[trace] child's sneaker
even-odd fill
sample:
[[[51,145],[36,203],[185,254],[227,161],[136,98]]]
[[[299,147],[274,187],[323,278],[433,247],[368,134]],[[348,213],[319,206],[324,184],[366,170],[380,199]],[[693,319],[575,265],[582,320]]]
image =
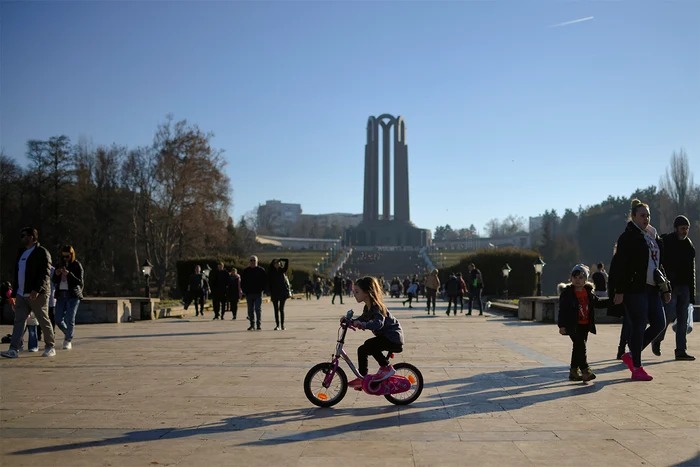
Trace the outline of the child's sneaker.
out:
[[[622,359],[623,363],[625,363],[630,371],[634,372],[633,360],[630,353],[628,352],[623,355],[621,359]]]
[[[637,367],[639,368],[635,368],[632,372],[632,378],[633,380],[644,381],[649,381],[653,380],[653,377],[646,372],[643,367]]]
[[[34,348],[30,348],[29,351],[30,352],[38,352],[39,348],[37,347],[32,347]]]
[[[395,374],[395,370],[391,364],[389,364],[389,365],[381,367],[380,368],[373,379],[374,382],[381,381],[387,379]]]
[[[577,369],[570,369],[569,378],[570,381],[582,381],[582,376],[580,371],[577,367]]]
[[[363,378],[357,378],[353,380],[349,382],[348,381],[348,386],[354,388],[361,388],[363,383]]]
[[[596,375],[589,369],[591,368],[587,368],[582,371],[582,381],[587,382],[592,380],[596,378]]]
[[[42,354],[42,357],[54,357],[56,356],[56,352],[54,347],[47,347]]]

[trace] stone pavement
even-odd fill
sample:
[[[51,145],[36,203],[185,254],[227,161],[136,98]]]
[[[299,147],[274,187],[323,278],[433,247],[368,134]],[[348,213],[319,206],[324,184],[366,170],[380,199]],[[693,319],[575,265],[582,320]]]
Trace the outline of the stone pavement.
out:
[[[360,305],[331,306],[328,298],[287,303],[287,331],[274,333],[271,306],[263,306],[263,332],[246,332],[247,321],[212,321],[210,312],[205,318],[78,326],[73,351],[60,351],[54,360],[23,352],[18,360],[0,360],[0,466],[143,466],[156,465],[327,466],[349,461],[357,465],[410,466],[678,466],[700,466],[700,362],[672,362],[673,338],[664,342],[662,358],[644,351],[645,366],[655,378],[652,383],[632,382],[625,367],[614,359],[620,325],[600,325],[599,335],[589,338],[589,358],[599,378],[588,384],[567,381],[570,340],[558,334],[555,326],[524,322],[489,313],[484,317],[444,316],[444,303],[435,318],[424,314],[421,304],[409,311],[394,300],[388,303],[404,327],[408,346],[398,359],[411,362],[421,369],[427,384],[419,400],[407,407],[395,407],[382,398],[351,391],[332,409],[317,409],[304,398],[302,379],[313,364],[329,359],[335,344],[339,316],[351,307],[358,313]],[[357,346],[370,334],[349,332],[346,349],[355,358]],[[689,347],[700,354],[700,341],[691,333]]]

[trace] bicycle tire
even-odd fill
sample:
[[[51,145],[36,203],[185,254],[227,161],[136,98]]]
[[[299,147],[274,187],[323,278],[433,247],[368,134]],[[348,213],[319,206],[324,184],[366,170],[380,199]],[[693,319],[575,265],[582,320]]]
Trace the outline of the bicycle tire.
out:
[[[308,371],[304,381],[304,391],[307,398],[311,403],[319,407],[330,407],[340,402],[344,397],[348,388],[347,377],[344,371],[341,367],[337,368],[335,376],[340,378],[341,387],[339,393],[332,399],[325,401],[316,397],[311,388],[311,382],[313,378],[317,373],[321,372],[324,374],[333,369],[333,364],[327,362],[316,364]]]
[[[418,388],[414,395],[407,399],[398,399],[391,395],[386,395],[384,396],[387,400],[393,404],[398,405],[408,405],[418,399],[422,392],[424,384],[422,373],[414,365],[407,363],[404,362],[393,365],[394,369],[397,370],[404,368],[408,369],[415,374],[417,380],[416,383]]]

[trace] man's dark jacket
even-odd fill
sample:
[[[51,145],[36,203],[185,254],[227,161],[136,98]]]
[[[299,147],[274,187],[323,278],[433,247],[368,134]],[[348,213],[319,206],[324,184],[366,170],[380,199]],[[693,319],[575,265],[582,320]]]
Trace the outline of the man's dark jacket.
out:
[[[662,235],[665,248],[665,255],[664,264],[667,275],[672,287],[678,286],[688,286],[690,291],[690,299],[692,304],[695,304],[696,292],[696,260],[695,262],[696,250],[690,238],[680,240],[675,232]]]
[[[33,291],[49,295],[50,291],[50,276],[51,256],[49,252],[37,242],[35,248],[26,260],[24,288],[23,292],[26,296]],[[26,248],[21,248],[18,252],[15,263],[12,296],[16,297],[19,285],[18,275],[19,271],[19,262],[22,255],[26,252]]]
[[[252,267],[249,266],[244,269],[241,274],[241,287],[244,294],[249,295],[261,295],[267,285],[267,274],[264,268],[260,266]]]

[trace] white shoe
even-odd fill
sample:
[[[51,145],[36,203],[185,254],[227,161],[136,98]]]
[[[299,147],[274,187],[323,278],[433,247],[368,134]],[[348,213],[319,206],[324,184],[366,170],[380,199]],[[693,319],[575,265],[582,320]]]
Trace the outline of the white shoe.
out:
[[[18,352],[14,349],[10,348],[10,349],[6,351],[0,352],[0,356],[7,358],[18,358],[19,356]]]
[[[29,351],[30,352],[38,352],[39,348],[38,350],[38,347],[34,348],[30,348]]]
[[[280,329],[279,325],[278,327],[277,325],[274,329],[274,331],[279,331]]]
[[[70,350],[72,349],[72,345],[71,341],[64,341],[63,345],[63,349],[66,350]]]
[[[49,347],[51,348],[46,348],[42,354],[42,357],[52,357],[56,356],[56,351],[54,347]]]

